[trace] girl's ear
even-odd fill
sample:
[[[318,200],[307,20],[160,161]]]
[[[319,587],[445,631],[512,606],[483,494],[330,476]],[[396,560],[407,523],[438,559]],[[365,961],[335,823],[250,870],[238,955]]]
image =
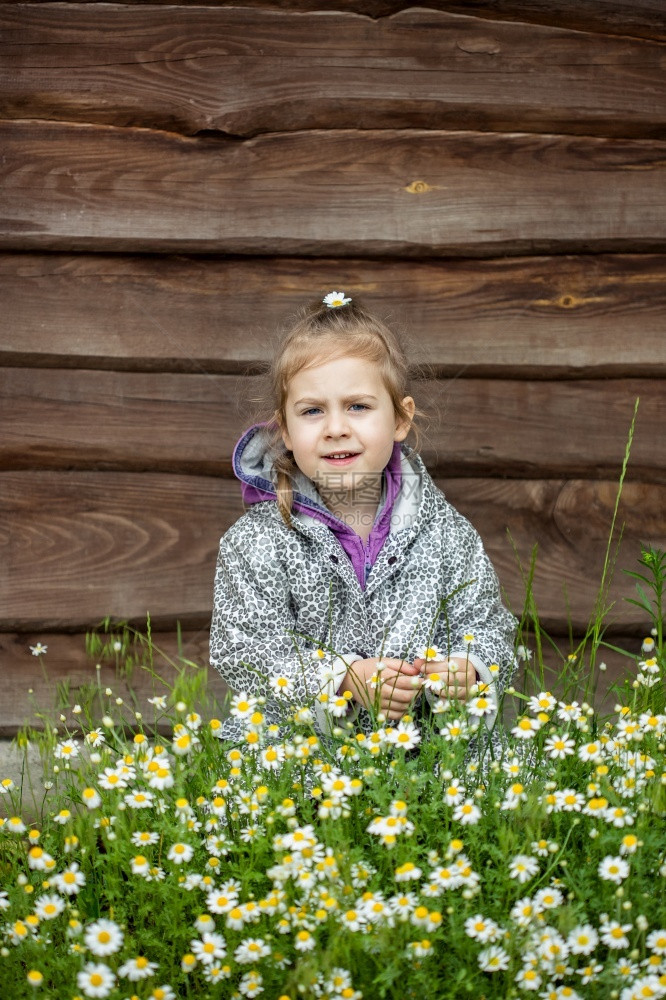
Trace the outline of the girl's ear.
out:
[[[394,441],[402,442],[407,436],[411,427],[415,412],[415,402],[411,396],[403,397],[402,406],[407,415],[404,419],[396,417],[396,428],[394,437]]]

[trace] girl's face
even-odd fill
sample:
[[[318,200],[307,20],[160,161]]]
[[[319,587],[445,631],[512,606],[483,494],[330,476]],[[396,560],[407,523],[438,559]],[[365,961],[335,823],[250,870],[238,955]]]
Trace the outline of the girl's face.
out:
[[[291,380],[282,423],[282,437],[286,447],[292,451],[297,467],[316,484],[323,498],[337,491],[343,494],[362,488],[364,497],[373,492],[374,502],[378,501],[381,485],[381,475],[390,458],[394,442],[404,440],[409,431],[415,403],[411,397],[404,397],[403,404],[411,416],[404,422],[396,416],[391,399],[376,365],[355,357],[342,357],[299,371]]]

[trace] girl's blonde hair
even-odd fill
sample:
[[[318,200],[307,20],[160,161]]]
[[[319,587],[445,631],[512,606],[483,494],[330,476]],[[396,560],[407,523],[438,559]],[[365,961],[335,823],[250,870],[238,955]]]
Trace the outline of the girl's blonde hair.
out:
[[[345,305],[332,308],[318,302],[300,311],[284,335],[270,368],[270,391],[275,408],[276,425],[273,443],[278,508],[285,523],[290,527],[293,502],[292,480],[297,468],[291,452],[280,449],[281,431],[286,425],[286,404],[291,380],[300,370],[344,357],[358,358],[379,365],[380,375],[392,401],[396,417],[400,420],[409,420],[411,415],[405,408],[402,401],[408,395],[409,371],[407,359],[398,338],[388,326],[365,309],[356,299]]]

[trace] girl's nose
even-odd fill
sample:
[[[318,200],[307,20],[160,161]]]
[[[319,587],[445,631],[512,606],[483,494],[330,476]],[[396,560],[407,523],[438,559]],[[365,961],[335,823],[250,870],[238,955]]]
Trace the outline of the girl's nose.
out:
[[[336,437],[348,436],[349,432],[349,424],[347,415],[345,411],[330,410],[327,416],[325,427],[325,433],[327,437]]]

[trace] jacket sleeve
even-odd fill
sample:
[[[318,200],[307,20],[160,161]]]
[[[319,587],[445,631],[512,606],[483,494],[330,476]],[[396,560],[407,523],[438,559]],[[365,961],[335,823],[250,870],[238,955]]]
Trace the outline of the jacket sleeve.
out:
[[[357,655],[317,658],[316,644],[297,634],[297,624],[291,603],[287,576],[278,538],[266,527],[241,518],[221,539],[215,575],[213,611],[210,640],[210,661],[232,689],[258,696],[263,694],[279,715],[279,706],[270,687],[271,679],[284,678],[288,682],[283,705],[312,705],[318,728],[325,732],[330,721],[317,696],[324,695],[334,697],[351,662],[358,659]],[[277,721],[276,712],[270,711],[271,721]]]
[[[435,629],[435,644],[449,656],[469,657],[481,681],[490,685],[489,694],[496,706],[503,690],[509,684],[516,667],[514,648],[516,620],[503,605],[496,573],[484,549],[480,536],[468,521],[449,504],[444,526],[447,564],[445,568],[441,610]],[[485,720],[490,727],[494,722],[496,712]]]

